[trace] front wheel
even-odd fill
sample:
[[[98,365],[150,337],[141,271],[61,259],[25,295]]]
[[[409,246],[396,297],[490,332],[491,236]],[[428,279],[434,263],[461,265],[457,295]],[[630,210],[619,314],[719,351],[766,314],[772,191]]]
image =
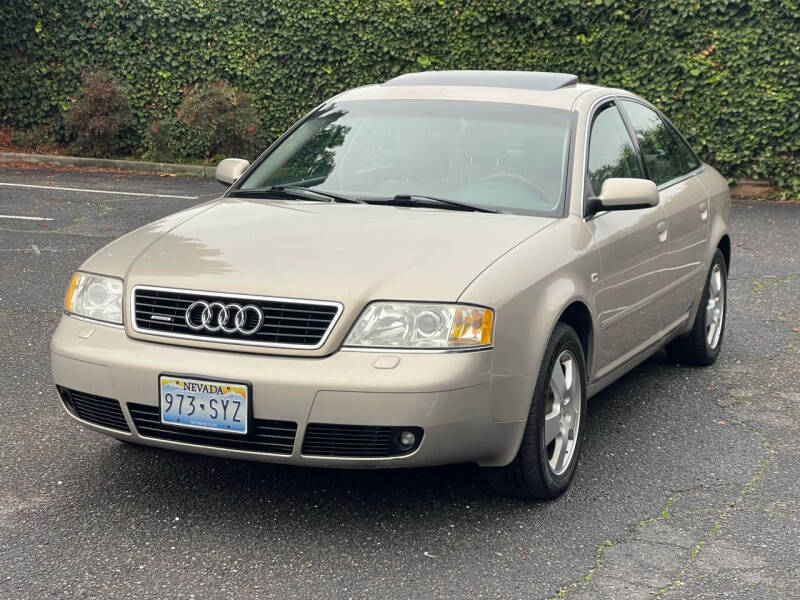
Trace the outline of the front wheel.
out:
[[[507,466],[486,469],[488,481],[496,492],[507,495],[535,499],[552,499],[563,493],[568,487],[574,474],[581,447],[586,410],[586,370],[584,354],[578,337],[574,330],[566,324],[558,323],[547,346],[537,381],[522,442],[513,461]]]
[[[717,249],[712,260],[701,299],[700,305],[691,331],[667,344],[666,349],[668,356],[676,362],[689,365],[704,366],[712,364],[718,357],[723,337],[727,308],[727,266],[723,254]]]

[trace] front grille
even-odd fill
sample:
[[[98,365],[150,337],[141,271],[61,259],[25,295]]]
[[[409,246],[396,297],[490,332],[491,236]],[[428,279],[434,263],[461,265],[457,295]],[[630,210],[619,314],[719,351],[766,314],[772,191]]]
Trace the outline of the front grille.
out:
[[[130,431],[120,406],[117,400],[65,388],[58,387],[58,390],[65,405],[71,412],[81,419],[101,426],[126,432]]]
[[[375,458],[397,456],[410,453],[418,447],[422,439],[422,429],[414,427],[365,426],[355,425],[323,424],[313,423],[308,425],[303,441],[302,454],[314,456],[365,458]],[[399,442],[399,435],[405,431],[411,431],[415,436],[414,445],[403,447]]]
[[[143,436],[200,445],[268,453],[290,455],[293,449],[297,426],[294,422],[273,420],[253,419],[246,435],[183,428],[161,423],[159,408],[155,406],[128,403],[128,409],[138,433]]]
[[[137,331],[159,335],[189,337],[214,341],[270,346],[286,346],[312,349],[322,345],[341,309],[338,303],[311,302],[253,297],[220,296],[209,293],[178,291],[158,288],[136,287],[134,293],[134,327]],[[243,307],[253,305],[259,309],[263,317],[262,325],[258,328],[258,317],[254,310],[246,311],[244,321],[239,324],[242,331],[210,330],[218,327],[219,310],[218,305],[211,311],[210,329],[206,327],[195,331],[186,322],[187,310],[196,301]],[[228,330],[235,329],[234,313],[237,309],[231,306],[229,319],[224,324]],[[201,325],[202,308],[196,308],[193,314],[195,326]]]

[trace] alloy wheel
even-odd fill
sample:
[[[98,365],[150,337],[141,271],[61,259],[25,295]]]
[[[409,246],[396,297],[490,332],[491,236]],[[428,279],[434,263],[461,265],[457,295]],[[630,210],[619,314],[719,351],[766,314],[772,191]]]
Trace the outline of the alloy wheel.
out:
[[[579,432],[582,388],[580,382],[580,372],[576,358],[570,350],[564,350],[555,362],[551,376],[545,409],[544,428],[544,439],[548,463],[553,474],[561,475],[568,469],[572,461]]]
[[[714,350],[719,343],[723,327],[725,304],[725,283],[720,265],[715,263],[709,276],[708,291],[708,299],[706,307],[705,323],[706,331],[706,340],[710,349]]]

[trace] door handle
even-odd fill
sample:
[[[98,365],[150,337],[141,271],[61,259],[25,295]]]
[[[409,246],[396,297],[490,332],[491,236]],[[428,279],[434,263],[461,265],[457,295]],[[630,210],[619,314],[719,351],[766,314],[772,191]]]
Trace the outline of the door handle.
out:
[[[659,221],[656,227],[659,238],[661,242],[667,241],[668,233],[667,221]]]
[[[708,215],[707,204],[706,202],[701,202],[699,205],[701,220],[706,220]]]

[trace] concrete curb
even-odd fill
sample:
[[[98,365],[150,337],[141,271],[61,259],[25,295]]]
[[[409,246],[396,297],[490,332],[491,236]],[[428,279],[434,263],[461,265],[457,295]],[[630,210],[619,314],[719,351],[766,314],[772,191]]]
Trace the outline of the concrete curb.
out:
[[[0,161],[13,161],[88,168],[97,168],[146,173],[162,174],[166,173],[190,175],[208,178],[214,178],[215,166],[191,165],[140,161],[88,158],[82,157],[6,152],[0,152]]]

